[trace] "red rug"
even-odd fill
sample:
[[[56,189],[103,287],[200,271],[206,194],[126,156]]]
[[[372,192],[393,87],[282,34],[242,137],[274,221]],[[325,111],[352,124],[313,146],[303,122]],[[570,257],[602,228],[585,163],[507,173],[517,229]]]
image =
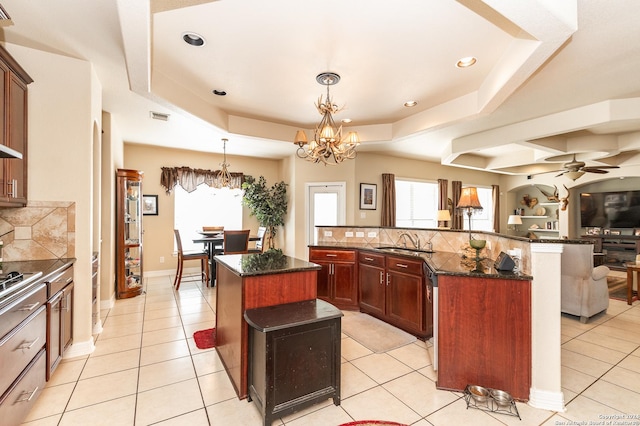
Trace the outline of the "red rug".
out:
[[[197,348],[202,349],[207,349],[212,348],[216,346],[216,329],[214,328],[204,330],[196,331],[193,336]]]
[[[369,420],[364,420],[362,421],[356,421],[343,424],[339,426],[407,426],[407,425],[400,423],[387,421]]]

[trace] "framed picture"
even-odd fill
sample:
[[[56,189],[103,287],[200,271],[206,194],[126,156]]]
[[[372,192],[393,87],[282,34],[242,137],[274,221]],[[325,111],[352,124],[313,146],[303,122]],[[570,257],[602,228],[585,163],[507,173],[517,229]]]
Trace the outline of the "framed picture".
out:
[[[377,184],[360,183],[360,210],[375,210],[377,203]]]
[[[634,231],[634,235],[636,236],[640,236],[640,228],[635,228]]]
[[[611,233],[611,235],[619,235],[622,233],[618,230],[612,230]]]
[[[143,199],[142,206],[143,215],[158,215],[158,195],[143,195]]]
[[[611,231],[608,229],[604,229],[603,232],[604,235],[610,235]]]

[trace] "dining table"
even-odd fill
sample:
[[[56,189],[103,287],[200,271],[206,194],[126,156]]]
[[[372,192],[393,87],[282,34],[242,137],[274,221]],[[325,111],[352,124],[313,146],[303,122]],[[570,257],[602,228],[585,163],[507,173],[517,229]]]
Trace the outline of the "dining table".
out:
[[[204,244],[209,260],[210,279],[209,284],[212,288],[215,284],[216,270],[216,263],[213,256],[223,253],[224,231],[197,231],[202,237],[191,240],[195,243],[200,243]],[[262,238],[256,235],[249,235],[249,241],[258,241]]]

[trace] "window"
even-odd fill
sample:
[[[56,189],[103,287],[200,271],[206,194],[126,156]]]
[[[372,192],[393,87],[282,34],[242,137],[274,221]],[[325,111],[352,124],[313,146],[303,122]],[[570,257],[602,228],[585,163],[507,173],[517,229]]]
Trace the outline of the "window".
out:
[[[179,184],[175,188],[174,227],[180,231],[182,243],[184,250],[203,250],[203,244],[193,243],[193,239],[197,239],[201,236],[197,231],[202,230],[202,226],[223,226],[227,229],[242,229],[242,190],[238,189],[231,190],[227,188],[218,189],[201,184],[191,193],[186,192]],[[174,240],[174,251],[176,249]]]
[[[492,188],[477,187],[478,198],[483,210],[481,211],[474,211],[471,217],[471,226],[473,230],[480,230],[493,232],[493,205]],[[469,219],[465,211],[463,214],[463,229],[468,230],[469,228]],[[464,186],[470,186],[469,184]]]
[[[438,192],[438,184],[429,182],[395,179],[396,199],[396,226],[400,227],[417,228],[437,228]]]

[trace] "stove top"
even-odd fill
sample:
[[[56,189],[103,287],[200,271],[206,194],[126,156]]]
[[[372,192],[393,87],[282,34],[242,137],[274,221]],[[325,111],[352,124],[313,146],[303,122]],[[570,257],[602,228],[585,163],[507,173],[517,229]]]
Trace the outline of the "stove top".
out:
[[[0,273],[0,301],[5,299],[19,292],[33,282],[42,275],[42,272],[38,272],[34,273],[28,272],[23,273],[15,271],[4,273]]]

